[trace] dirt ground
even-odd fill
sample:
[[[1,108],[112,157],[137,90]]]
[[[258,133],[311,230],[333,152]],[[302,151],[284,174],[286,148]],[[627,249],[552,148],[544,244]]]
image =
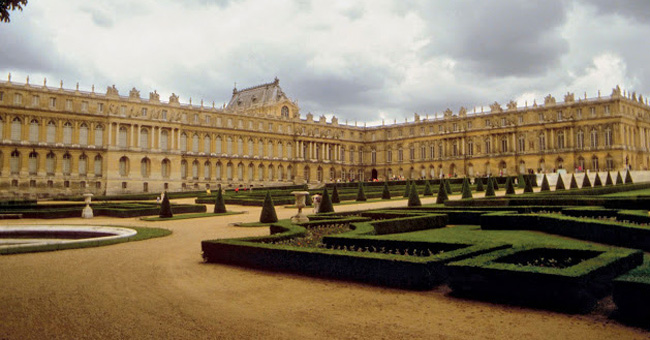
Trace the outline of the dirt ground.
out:
[[[0,257],[0,339],[228,339],[232,338],[279,339],[315,338],[340,339],[649,339],[649,331],[620,324],[602,315],[573,315],[459,299],[449,296],[446,287],[422,292],[383,288],[362,284],[275,273],[223,265],[203,263],[200,253],[200,240],[268,234],[268,228],[238,228],[227,225],[233,222],[255,221],[259,218],[260,208],[228,207],[247,214],[164,222],[146,222],[134,219],[98,218],[89,221],[78,218],[52,221],[38,220],[20,220],[21,224],[35,223],[152,226],[171,229],[174,233],[168,237],[95,248],[5,256]],[[295,209],[277,208],[279,218],[286,218],[295,213]],[[405,205],[406,201],[367,204],[366,207]],[[356,205],[338,206],[337,211],[359,209]],[[2,221],[4,225],[17,221]]]

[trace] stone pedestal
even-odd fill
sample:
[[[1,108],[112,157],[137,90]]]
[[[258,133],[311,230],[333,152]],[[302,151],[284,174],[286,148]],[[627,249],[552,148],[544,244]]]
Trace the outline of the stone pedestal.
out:
[[[297,215],[291,217],[291,222],[294,223],[308,222],[309,218],[302,212],[302,209],[306,206],[305,202],[306,198],[309,194],[309,192],[305,191],[298,191],[294,192],[290,192],[295,196],[296,199],[296,203],[295,204],[298,209],[298,211]]]
[[[86,207],[83,209],[82,214],[82,218],[92,218],[94,217],[92,208],[90,207],[91,199],[91,197],[94,195],[91,193],[87,193],[83,195],[85,199]]]

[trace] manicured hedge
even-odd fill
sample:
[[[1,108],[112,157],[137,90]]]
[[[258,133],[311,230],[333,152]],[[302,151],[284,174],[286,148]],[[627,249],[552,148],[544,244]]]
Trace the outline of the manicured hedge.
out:
[[[614,301],[618,307],[618,312],[622,318],[637,321],[642,325],[648,325],[650,321],[650,257],[646,257],[645,263],[641,266],[623,275],[616,278],[613,282],[613,297]]]
[[[20,213],[25,218],[53,219],[60,218],[81,217],[82,211],[85,206],[84,204],[63,204],[51,205],[32,205],[20,207],[14,207],[10,210],[6,210],[1,206],[0,213],[10,212],[11,213]],[[160,205],[155,203],[97,203],[91,205],[94,216],[127,217],[132,217],[158,215],[160,211]],[[172,209],[174,213],[196,213],[205,212],[206,208],[202,205],[172,204]]]

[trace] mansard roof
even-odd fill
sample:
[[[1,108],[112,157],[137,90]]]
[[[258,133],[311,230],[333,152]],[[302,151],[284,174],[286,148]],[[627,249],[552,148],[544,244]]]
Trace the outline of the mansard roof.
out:
[[[279,85],[279,79],[276,77],[273,82],[264,84],[241,90],[233,89],[233,93],[231,99],[227,105],[227,109],[234,110],[242,110],[251,108],[269,106],[288,101],[290,101]]]

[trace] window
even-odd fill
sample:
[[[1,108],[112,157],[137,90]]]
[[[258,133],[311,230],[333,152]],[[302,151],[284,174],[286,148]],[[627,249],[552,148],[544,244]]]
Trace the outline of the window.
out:
[[[472,122],[467,122],[467,128],[469,131],[472,127]]]
[[[564,149],[565,147],[565,141],[564,132],[558,132],[557,137],[557,148],[560,149]]]
[[[193,119],[194,124],[198,124],[200,120],[200,119],[198,114],[194,114]]]
[[[211,139],[209,135],[205,135],[207,136],[204,136],[203,147],[203,152],[207,154],[209,154],[211,151]]]
[[[403,162],[403,150],[404,149],[400,148],[398,150],[398,162]]]
[[[84,113],[88,112],[88,102],[86,101],[82,101],[81,104],[81,112],[85,112]]]
[[[227,137],[227,153],[228,155],[232,155],[233,153],[233,144],[232,139],[231,137]]]
[[[127,106],[124,105],[120,106],[120,116],[124,117],[125,115],[126,117],[126,107]]]
[[[150,167],[150,162],[149,158],[146,158],[146,157],[141,160],[141,177],[144,178],[148,178],[150,174],[150,170],[151,166]]]
[[[88,160],[86,155],[84,154],[83,154],[79,157],[78,170],[79,175],[84,177],[87,176]]]
[[[247,148],[248,154],[251,158],[252,157],[254,153],[254,143],[252,139],[249,139],[247,144]]]
[[[264,145],[262,140],[259,140],[258,143],[258,155],[259,157],[263,157],[264,155]]]
[[[101,155],[97,155],[94,159],[94,173],[95,177],[101,177],[102,175],[103,164],[103,160]]]
[[[63,155],[62,164],[62,172],[64,176],[68,176],[70,175],[71,167],[71,155],[68,153],[67,153]]]
[[[598,134],[596,129],[592,129],[590,135],[590,144],[591,148],[597,148],[598,144]]]
[[[240,137],[237,142],[237,154],[239,155],[243,155],[243,139]]]
[[[485,119],[485,126],[487,127],[491,126],[491,121],[489,119]]]
[[[98,103],[97,106],[97,112],[99,113],[103,113],[103,109],[104,105],[103,103]]]
[[[415,150],[413,146],[410,146],[409,151],[409,158],[412,162],[415,158]]]
[[[119,175],[123,177],[128,176],[129,172],[129,161],[127,157],[124,156],[119,159]]]
[[[576,148],[579,149],[583,149],[584,147],[584,132],[581,130],[580,129],[577,133],[576,140]]]
[[[489,138],[485,140],[485,152],[486,154],[490,154],[491,152],[491,138],[490,140]]]
[[[160,136],[160,142],[159,140],[160,145],[159,146],[162,151],[168,151],[169,147],[169,134],[168,130],[162,130]]]
[[[146,117],[147,115],[147,110],[148,112],[147,108],[142,108],[141,111],[141,115],[142,117]]]
[[[192,138],[192,152],[198,153],[199,151],[199,138],[198,134],[194,134]]]
[[[16,175],[19,174],[20,170],[20,152],[16,150],[15,150],[11,153],[10,164],[10,171],[12,175]]]
[[[578,119],[582,118],[582,111],[581,109],[577,109],[576,114],[576,115]]]
[[[288,144],[287,145],[287,158],[289,159],[293,159],[293,147],[291,143],[290,143]]]
[[[20,118],[16,117],[15,117],[12,122],[11,129],[11,140],[16,141],[20,141],[22,137],[22,122]]]
[[[30,175],[36,175],[38,171],[38,153],[34,152],[30,152],[29,156],[28,165],[28,170]]]
[[[503,137],[501,140],[501,152],[503,153],[508,152],[508,141],[506,137]]]
[[[610,127],[608,127],[605,129],[604,138],[605,138],[604,143],[606,147],[611,147],[612,143],[612,131]]]
[[[239,119],[238,122],[238,128],[241,129],[243,128],[243,120]],[[249,121],[249,128],[252,129],[252,121]]]
[[[519,116],[519,124],[523,124],[524,122],[524,117],[523,116]]]
[[[228,118],[227,123],[227,127],[232,128],[233,126],[233,122],[232,118]]]
[[[83,146],[87,146],[88,144],[88,128],[87,124],[83,123],[80,125],[79,132],[79,145]]]
[[[606,115],[609,115],[610,113],[610,107],[611,106],[607,105],[604,107],[604,111]]]
[[[473,141],[468,141],[467,146],[467,155],[469,156],[473,156],[474,152],[473,151]]]
[[[420,159],[422,160],[426,159],[426,147],[423,145],[421,145],[420,148]]]
[[[187,161],[182,159],[180,169],[182,179],[186,179],[187,177]]]
[[[544,115],[543,113],[539,113],[538,116],[539,121],[542,122],[544,121]]]
[[[596,108],[594,107],[590,107],[590,113],[591,117],[595,117],[596,115]]]
[[[72,124],[69,122],[65,122],[63,128],[63,142],[65,145],[69,145],[72,144]]]
[[[71,99],[67,99],[66,101],[65,108],[67,111],[72,111],[73,107],[72,108],[73,104],[73,103]]]
[[[283,142],[282,144],[281,142],[277,144],[277,156],[281,158],[285,157],[284,156],[283,151]]]
[[[285,118],[289,118],[289,108],[287,106],[283,106],[281,110],[281,117]]]
[[[211,166],[210,162],[206,161],[204,164],[203,174],[205,180],[210,180],[211,176]]]
[[[266,156],[269,157],[274,157],[273,146],[273,145],[271,141],[268,141],[267,144],[267,152]]]
[[[560,121],[564,118],[563,117],[562,111],[558,111],[557,114],[557,120]]]
[[[37,95],[33,95],[32,98],[32,106],[39,106],[40,102],[40,97]]]
[[[149,147],[149,130],[144,128],[143,127],[140,131],[140,136],[139,147],[143,149],[148,149]]]
[[[546,150],[546,143],[545,134],[543,133],[542,132],[539,136],[539,150],[541,151]]]
[[[429,154],[430,152],[429,157],[431,159],[433,159],[435,155],[435,147],[432,143],[432,145],[430,145],[429,150]]]
[[[124,126],[120,126],[119,130],[118,139],[118,146],[122,148],[126,148],[127,146],[127,128]]]
[[[30,123],[29,136],[29,141],[33,143],[37,143],[38,142],[39,134],[39,127],[38,120],[34,119],[32,119]]]
[[[161,115],[161,119],[166,121],[168,119],[167,114],[167,110],[162,110]]]
[[[501,118],[501,126],[505,126],[507,125],[507,121],[506,118]]]
[[[592,159],[592,170],[594,171],[598,171],[599,169],[599,165],[598,158],[594,156]],[[597,173],[596,175],[598,175]]]
[[[518,151],[521,152],[525,152],[525,136],[521,135],[523,136],[519,136],[518,141]]]
[[[17,92],[14,96],[14,105],[21,105],[22,103],[22,94],[18,93]]]
[[[222,146],[222,138],[219,136],[217,136],[215,140],[215,153],[219,154],[223,153]]]
[[[104,130],[102,125],[97,125],[95,128],[94,145],[99,147],[103,146],[103,134]]]
[[[457,123],[453,123],[453,131],[456,132],[458,131],[458,125]]]
[[[392,162],[392,152],[391,150],[387,150],[387,156],[386,154],[387,162],[391,163],[389,162]]]
[[[55,153],[51,152],[47,154],[46,159],[45,167],[46,173],[49,177],[50,176],[54,175],[56,159]]]
[[[182,133],[180,137],[180,149],[182,152],[186,152],[187,150],[187,135],[184,133]]]
[[[56,108],[56,102],[57,102],[55,97],[50,97],[49,102],[49,107],[52,109]]]
[[[170,174],[171,163],[168,159],[164,159],[161,164],[161,176],[164,178],[169,178]]]

